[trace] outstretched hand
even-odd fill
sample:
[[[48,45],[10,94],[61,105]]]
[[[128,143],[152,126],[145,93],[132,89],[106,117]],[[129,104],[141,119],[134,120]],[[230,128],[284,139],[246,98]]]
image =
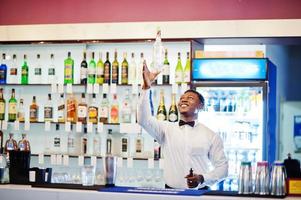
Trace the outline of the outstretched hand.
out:
[[[150,72],[146,64],[146,61],[144,61],[143,64],[143,89],[147,89],[150,88],[152,83],[156,78],[160,72],[156,72],[154,73]]]

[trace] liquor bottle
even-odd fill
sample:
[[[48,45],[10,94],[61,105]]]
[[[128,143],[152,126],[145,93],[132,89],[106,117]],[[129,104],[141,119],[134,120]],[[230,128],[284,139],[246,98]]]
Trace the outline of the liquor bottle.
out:
[[[93,94],[92,96],[93,100],[92,98],[92,103],[89,107],[88,110],[89,122],[96,123],[97,123],[98,119],[98,107],[96,101],[96,94]]]
[[[83,84],[87,84],[87,71],[88,65],[86,59],[86,52],[83,52],[83,59],[81,63],[80,74],[80,83]]]
[[[111,64],[109,60],[109,52],[106,52],[106,60],[104,64],[104,83],[110,84],[111,80]]]
[[[143,71],[143,67],[145,58],[144,60],[144,55],[141,51],[140,57],[140,61],[137,69],[137,80],[138,84],[142,85],[143,81],[143,75],[142,77]]]
[[[161,155],[161,150],[160,145],[155,139],[154,141],[154,160],[156,160],[160,159]]]
[[[166,48],[165,53],[165,57],[163,65],[163,69],[162,73],[163,77],[163,84],[169,84],[170,74],[170,65],[168,59],[168,52]]]
[[[26,135],[27,134],[22,134],[22,138],[18,143],[18,149],[21,151],[27,151],[27,152],[31,151],[30,144],[31,143],[27,140]]]
[[[54,62],[55,64],[54,58],[54,54],[51,54],[50,57],[50,65],[48,69],[48,82],[49,84],[53,84],[57,83],[58,79],[57,81],[56,72],[56,68]]]
[[[119,123],[119,104],[117,98],[117,94],[114,94],[113,96],[113,100],[111,105],[111,109],[110,116],[111,118],[110,122],[113,123]]]
[[[6,104],[5,100],[3,96],[3,88],[0,88],[0,121],[3,120],[5,120],[5,111],[6,105],[4,104]]]
[[[136,70],[137,66],[135,60],[135,56],[133,52],[131,54],[131,60],[129,64],[128,80],[128,84],[135,84],[137,83],[136,72],[137,68]]]
[[[185,83],[189,83],[190,82],[190,78],[191,64],[190,59],[189,52],[187,52],[187,57],[186,64],[184,69],[184,73],[183,77],[184,75],[183,80],[184,78],[183,82]]]
[[[9,80],[10,79],[9,83],[16,84],[18,83],[18,72],[17,63],[17,59],[16,54],[13,54],[12,67],[11,65],[10,72],[10,76]]]
[[[58,122],[65,122],[65,103],[64,94],[61,94],[60,97],[60,99],[58,103],[58,108],[57,112]]]
[[[178,110],[176,104],[176,95],[174,94],[172,94],[172,103],[169,110],[168,116],[168,120],[171,122],[177,122],[178,120]]]
[[[2,56],[2,62],[0,66],[0,84],[6,84],[7,82],[7,71],[6,58],[6,54],[3,53]]]
[[[129,155],[129,150],[128,137],[125,137],[125,136],[121,138],[121,157],[128,157]]]
[[[45,105],[44,108],[44,119],[45,123],[46,121],[50,121],[50,123],[53,119],[53,107],[51,99],[51,94],[48,94],[48,100]]]
[[[21,84],[28,84],[29,78],[28,79],[29,72],[29,68],[27,64],[27,57],[25,53],[24,55],[24,59],[21,72]]]
[[[100,51],[99,55],[99,59],[97,63],[96,72],[96,83],[101,84],[105,83],[104,82],[104,64],[102,60],[102,54]]]
[[[113,148],[112,141],[112,129],[108,129],[108,132],[106,142],[106,154],[108,155],[112,155],[113,151],[111,150],[113,149],[112,146]]]
[[[114,60],[112,64],[112,83],[118,84],[119,72],[119,64],[117,58],[117,50],[115,50],[114,55]]]
[[[9,139],[6,140],[5,145],[5,151],[6,153],[10,151],[17,150],[18,146],[16,140],[13,139],[14,134],[13,133],[9,133]]]
[[[86,155],[88,151],[88,140],[87,131],[87,127],[84,127],[84,132],[82,137],[81,138],[81,152],[80,150],[81,155]]]
[[[33,78],[32,83],[39,84],[42,82],[42,70],[40,58],[40,54],[37,54],[37,65],[34,69],[34,74]]]
[[[177,65],[175,71],[175,83],[180,84],[183,82],[183,70],[181,62],[181,56],[179,51],[178,54],[178,60]]]
[[[10,122],[14,122],[17,118],[17,101],[15,97],[15,89],[12,89],[12,92],[11,97],[9,101],[8,116],[8,121]]]
[[[93,84],[95,83],[96,71],[96,63],[94,59],[95,55],[93,51],[92,53],[92,56],[90,62],[89,61],[88,72],[88,82],[89,84]]]
[[[101,141],[100,136],[97,132],[96,130],[95,133],[95,134],[93,138],[93,155],[96,156],[100,156],[101,154]]]
[[[76,137],[74,133],[73,132],[73,126],[71,123],[71,132],[68,133],[68,154],[71,155],[77,155],[79,150],[78,146],[79,147],[80,146],[75,145],[77,144],[76,139]]]
[[[167,120],[167,114],[164,101],[164,93],[163,88],[160,93],[160,101],[159,106],[157,112],[157,119],[161,121]]]
[[[73,122],[73,123],[77,122],[77,101],[75,97],[74,97],[72,93],[67,100],[67,121],[69,122]]]
[[[78,121],[84,123],[88,122],[87,121],[87,116],[88,110],[87,106],[88,107],[86,102],[85,93],[82,93],[81,97],[81,101],[78,105],[78,112],[77,117],[78,115]]]
[[[101,104],[99,110],[99,121],[103,123],[108,123],[109,115],[109,101],[107,97],[107,94],[103,94],[103,98],[101,102]]]
[[[0,131],[0,154],[4,153],[3,152],[3,133],[1,129]]]
[[[36,122],[38,121],[39,111],[39,107],[36,102],[36,98],[37,97],[33,96],[32,104],[30,106],[30,122]]]
[[[74,82],[74,61],[71,57],[71,52],[68,52],[68,56],[64,61],[64,83],[67,84],[73,84]]]
[[[128,68],[129,68],[127,60],[126,59],[127,55],[124,51],[123,56],[124,59],[121,65],[121,84],[127,85],[128,83]]]
[[[53,144],[52,148],[52,152],[54,153],[58,153],[56,154],[60,153],[61,147],[61,139],[60,128],[60,124],[58,123],[56,123],[56,127],[55,134],[53,136],[52,141],[53,139],[52,144]]]
[[[129,89],[126,90],[125,98],[123,99],[122,106],[121,114],[122,122],[125,123],[131,123],[131,107],[129,95]]]
[[[135,140],[135,148],[136,156],[142,153],[143,152],[144,140],[141,134],[141,132],[139,132]]]
[[[25,120],[25,112],[24,108],[23,99],[20,99],[18,111],[17,117],[19,122],[24,122]]]
[[[161,32],[160,28],[157,28],[156,40],[155,41],[153,47],[153,70],[156,72],[162,71],[161,70],[163,66],[164,58],[164,49],[161,38]]]

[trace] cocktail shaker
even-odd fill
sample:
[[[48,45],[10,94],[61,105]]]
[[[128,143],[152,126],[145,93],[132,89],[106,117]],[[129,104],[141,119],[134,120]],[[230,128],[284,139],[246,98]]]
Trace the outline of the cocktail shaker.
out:
[[[269,193],[269,172],[268,163],[267,161],[263,161],[261,162],[257,162],[257,166],[255,178],[255,189],[254,193],[257,194],[264,195],[268,195]]]
[[[244,162],[241,162],[240,170],[239,174],[238,191],[239,194],[251,194],[253,192],[252,185],[252,177],[251,162],[247,162],[243,161]]]
[[[271,186],[270,184],[271,195],[280,196],[284,196],[286,193],[286,174],[284,166],[284,163],[280,161],[275,161],[273,165],[271,177]]]

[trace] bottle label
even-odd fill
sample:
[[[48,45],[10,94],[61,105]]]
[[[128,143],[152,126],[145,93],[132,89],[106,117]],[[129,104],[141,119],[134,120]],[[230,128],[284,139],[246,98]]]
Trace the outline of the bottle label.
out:
[[[57,116],[58,114],[58,119],[62,120],[63,118],[64,120],[64,115],[65,105],[63,104],[59,106],[58,107],[58,111]]]
[[[122,64],[122,70],[121,74],[122,78],[122,83],[127,83],[128,81],[128,68],[126,64]]]
[[[9,114],[17,114],[17,105],[14,101],[13,103],[9,103]]]
[[[5,112],[5,103],[4,102],[0,102],[0,114],[4,114]]]
[[[169,121],[174,122],[176,122],[178,120],[178,116],[174,113],[170,113],[169,116]]]
[[[127,152],[128,147],[128,143],[126,138],[123,138],[122,141],[122,152]]]
[[[75,107],[75,102],[73,100],[69,100],[67,104],[67,114],[68,118],[72,118],[73,119],[75,112],[76,108]]]
[[[24,151],[25,149],[25,145],[22,141],[19,145],[19,147],[20,151]]]
[[[118,114],[119,116],[118,111],[118,107],[117,106],[113,106],[111,109],[111,122],[114,123],[118,123]]]
[[[53,142],[55,148],[56,147],[60,147],[60,141],[61,143],[60,138],[61,137],[54,137],[54,144]]]
[[[163,121],[166,120],[166,116],[162,113],[158,113],[160,114],[157,114],[157,118],[159,121]]]
[[[27,78],[28,74],[28,68],[22,68],[21,74],[22,76],[26,76]]]
[[[37,109],[33,108],[31,108],[30,111],[30,118],[33,119],[37,119],[38,118],[37,113],[38,115]]]
[[[48,75],[50,76],[54,76],[55,74],[55,68],[49,68],[48,71]]]
[[[141,153],[142,151],[142,143],[141,139],[136,139],[136,153]]]
[[[169,75],[170,73],[170,68],[169,64],[164,64],[163,67],[162,75]]]
[[[86,118],[87,116],[87,107],[85,106],[80,105],[79,107],[78,105],[78,118]]]
[[[101,106],[99,112],[100,119],[101,118],[107,118],[109,114],[109,110],[108,107],[104,106]]]
[[[34,69],[34,73],[36,76],[40,76],[42,73],[42,69],[40,68],[36,68]]]
[[[47,119],[52,119],[53,117],[53,108],[51,107],[44,107],[44,118]]]
[[[11,68],[10,71],[10,75],[12,76],[16,76],[17,74],[17,70],[18,72],[17,68]]]
[[[20,121],[24,121],[25,119],[25,113],[23,112],[18,112],[18,120]]]
[[[104,74],[104,68],[102,67],[97,67],[96,72],[97,76],[103,76]]]
[[[89,67],[88,72],[89,75],[95,75],[95,68],[93,67]]]
[[[6,78],[6,70],[2,69],[0,69],[0,80],[5,80]]]
[[[87,77],[87,68],[81,68],[80,71],[80,76],[81,80],[88,78]]]
[[[7,146],[7,150],[14,150],[14,146],[13,142],[8,142]]]
[[[104,75],[105,83],[109,83],[110,81],[110,65],[109,64],[105,64],[104,67]]]
[[[70,64],[66,64],[65,67],[65,80],[72,80],[72,65]]]
[[[74,138],[70,137],[68,137],[68,147],[69,149],[73,149],[75,146]]]
[[[189,83],[190,81],[190,71],[185,71],[184,74],[184,81],[185,83]]]
[[[175,74],[175,82],[177,83],[181,83],[182,81],[182,72],[180,71],[176,71]]]
[[[118,65],[114,64],[112,66],[112,83],[118,83]]]
[[[98,109],[95,107],[90,107],[89,110],[89,119],[91,120],[95,120],[95,118],[97,123]]]

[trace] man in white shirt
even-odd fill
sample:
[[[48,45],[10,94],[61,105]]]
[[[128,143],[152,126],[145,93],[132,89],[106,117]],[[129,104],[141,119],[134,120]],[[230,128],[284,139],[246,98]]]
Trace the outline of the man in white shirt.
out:
[[[215,133],[205,126],[197,121],[198,113],[204,106],[204,98],[197,92],[193,90],[188,90],[182,95],[178,104],[178,108],[180,115],[180,123],[175,123],[164,121],[160,121],[151,115],[150,106],[150,101],[149,96],[151,84],[155,79],[158,74],[151,73],[144,62],[143,71],[143,75],[144,83],[142,88],[143,90],[140,99],[138,111],[138,123],[152,136],[160,143],[162,152],[164,157],[164,178],[167,185],[173,188],[191,188],[198,187],[201,183],[209,184],[228,175],[228,163],[223,150],[223,143],[219,135]],[[193,169],[193,176],[189,175],[190,169]]]

